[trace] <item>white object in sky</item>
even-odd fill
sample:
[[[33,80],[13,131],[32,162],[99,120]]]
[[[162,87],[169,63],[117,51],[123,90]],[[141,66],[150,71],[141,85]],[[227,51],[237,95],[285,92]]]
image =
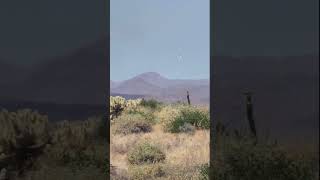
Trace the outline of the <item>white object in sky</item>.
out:
[[[183,58],[180,54],[178,57],[178,61],[182,61],[183,59]]]
[[[178,55],[178,57],[177,55],[178,61],[182,61],[183,60],[183,56],[182,55]],[[180,48],[179,48],[179,54],[183,54],[181,53],[182,49]]]

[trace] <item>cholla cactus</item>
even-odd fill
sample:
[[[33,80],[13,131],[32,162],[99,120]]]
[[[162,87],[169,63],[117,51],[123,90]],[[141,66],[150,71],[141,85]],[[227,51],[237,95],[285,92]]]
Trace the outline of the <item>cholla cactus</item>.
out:
[[[126,102],[125,98],[119,96],[115,96],[117,97],[110,96],[110,119],[114,119],[112,118],[119,116],[121,112],[125,109],[126,103]]]
[[[126,109],[133,109],[137,108],[142,101],[141,99],[131,100],[127,100],[124,98],[120,96],[114,96],[116,97],[110,96],[110,117],[111,121],[114,117],[118,117],[121,113],[123,111]]]
[[[48,130],[48,120],[47,116],[40,115],[38,112],[34,112],[28,109],[20,110],[16,112],[9,112],[5,110],[0,112],[0,126],[2,127],[2,131],[0,133],[0,148],[5,153],[9,151],[13,148],[22,148],[30,146],[38,145],[48,141],[49,137]]]
[[[50,140],[48,121],[47,116],[43,116],[37,112],[34,112],[28,109],[24,110],[20,110],[16,112],[9,112],[3,109],[0,113],[0,125],[1,129],[0,134],[0,154],[5,157],[13,157],[11,158],[4,158],[0,159],[0,164],[7,165],[11,163],[18,165],[19,171],[23,169],[24,163],[31,157],[35,157],[39,155]]]
[[[99,167],[105,164],[105,158],[107,158],[106,149],[104,143],[100,143],[105,141],[105,139],[97,139],[101,137],[98,131],[101,131],[98,129],[103,128],[100,123],[102,119],[99,117],[92,117],[85,121],[75,121],[71,122],[69,121],[61,122],[58,128],[54,131],[53,138],[53,146],[47,149],[47,154],[60,162],[65,164],[74,165],[78,167],[87,167],[93,165]],[[103,132],[107,131],[104,127]]]
[[[142,101],[142,99],[136,99],[134,100],[128,100],[126,103],[126,108],[133,109],[137,108],[140,104]]]

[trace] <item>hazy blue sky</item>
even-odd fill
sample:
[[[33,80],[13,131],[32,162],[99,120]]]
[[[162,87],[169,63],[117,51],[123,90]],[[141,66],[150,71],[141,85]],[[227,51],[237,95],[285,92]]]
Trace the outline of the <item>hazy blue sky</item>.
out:
[[[123,80],[144,72],[157,72],[168,78],[181,78],[196,79],[209,78],[209,0],[173,0],[169,1],[159,0],[111,0],[111,17],[110,21],[111,41],[111,48],[110,53],[111,63],[111,80]]]

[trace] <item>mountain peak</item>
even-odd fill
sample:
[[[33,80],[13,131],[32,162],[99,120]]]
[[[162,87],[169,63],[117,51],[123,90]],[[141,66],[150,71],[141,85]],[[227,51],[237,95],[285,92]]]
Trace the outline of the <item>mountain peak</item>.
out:
[[[137,76],[139,76],[142,77],[140,76],[147,77],[156,77],[154,78],[162,77],[161,74],[160,74],[156,72],[147,72],[143,73]]]

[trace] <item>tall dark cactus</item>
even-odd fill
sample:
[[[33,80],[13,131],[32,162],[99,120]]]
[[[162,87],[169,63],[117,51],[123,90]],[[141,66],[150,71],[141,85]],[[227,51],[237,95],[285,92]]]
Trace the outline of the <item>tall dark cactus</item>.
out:
[[[245,92],[244,94],[246,97],[246,112],[247,120],[248,120],[251,133],[256,139],[257,137],[257,133],[254,119],[253,114],[253,108],[252,97],[252,93],[250,92]]]
[[[191,105],[189,93],[189,91],[187,91],[187,97],[188,105]]]

